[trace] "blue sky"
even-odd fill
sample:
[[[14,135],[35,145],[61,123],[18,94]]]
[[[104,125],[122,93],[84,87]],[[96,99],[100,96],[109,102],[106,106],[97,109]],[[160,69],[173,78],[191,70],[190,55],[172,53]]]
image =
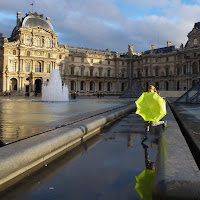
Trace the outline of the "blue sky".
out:
[[[150,49],[152,44],[155,44],[157,48],[166,46],[168,40],[178,47],[183,43],[185,45],[187,41],[187,35],[192,29],[195,23],[200,21],[200,0],[146,0],[89,0],[32,0],[18,0],[17,3],[13,0],[0,0],[0,27],[4,37],[10,37],[12,31],[16,24],[16,13],[21,12],[23,18],[28,11],[32,11],[31,3],[34,2],[33,11],[44,15],[44,17],[50,17],[54,30],[58,35],[58,41],[62,44],[100,49],[108,49],[122,53],[128,51],[128,44],[134,44],[134,51],[141,52]]]

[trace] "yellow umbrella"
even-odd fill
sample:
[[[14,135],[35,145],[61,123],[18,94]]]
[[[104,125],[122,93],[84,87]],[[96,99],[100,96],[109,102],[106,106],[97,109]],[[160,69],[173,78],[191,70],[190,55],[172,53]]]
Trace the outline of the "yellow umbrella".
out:
[[[152,192],[153,182],[155,171],[156,170],[145,169],[144,171],[137,176],[135,176],[136,180],[135,190],[137,191],[141,198],[142,199],[147,200],[151,200],[152,198]]]
[[[155,92],[154,93],[150,92],[144,92],[135,102],[137,106],[137,109],[136,114],[138,114],[146,121],[157,121],[157,122],[165,116],[167,112],[166,111],[166,104],[165,100],[161,97]]]

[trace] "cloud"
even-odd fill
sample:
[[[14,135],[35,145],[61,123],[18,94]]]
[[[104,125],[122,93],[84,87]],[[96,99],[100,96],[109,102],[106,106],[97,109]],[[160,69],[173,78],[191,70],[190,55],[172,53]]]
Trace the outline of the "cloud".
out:
[[[15,0],[9,0],[1,2],[0,13],[0,20],[1,30],[8,38],[16,24],[16,12],[21,12],[23,18],[27,12],[32,10],[31,2],[34,2],[33,11],[36,11],[40,14],[44,14],[45,17],[50,17],[54,30],[58,35],[58,41],[63,44],[87,47],[91,48],[104,49],[108,48],[115,51],[122,52],[126,52],[128,48],[128,44],[133,44],[135,51],[139,52],[147,50],[151,48],[151,44],[161,47],[166,46],[166,42],[170,41],[175,45],[179,46],[181,43],[185,44],[187,40],[187,35],[192,29],[195,22],[198,22],[198,18],[200,11],[199,1],[193,1],[192,4],[186,3],[182,0],[164,0],[160,1],[154,0],[139,0],[141,1],[125,0],[122,1],[118,0],[87,0],[83,1],[79,0],[26,0],[18,0],[17,5]]]

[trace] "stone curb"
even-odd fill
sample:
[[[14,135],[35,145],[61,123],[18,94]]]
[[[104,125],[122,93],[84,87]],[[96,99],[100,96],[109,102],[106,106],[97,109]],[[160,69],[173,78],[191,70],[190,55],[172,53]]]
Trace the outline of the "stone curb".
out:
[[[106,125],[131,112],[136,109],[135,103],[116,109],[112,110],[108,112],[71,125],[59,128],[36,136],[25,139],[15,143],[10,144],[1,148],[0,151],[0,193],[8,188],[37,170],[45,166],[49,163],[68,151],[69,151],[89,138],[98,133],[98,131]]]
[[[168,125],[164,133],[160,136],[156,163],[156,167],[154,180],[153,191],[153,199],[167,199],[165,200],[171,199],[176,200],[195,199],[199,199],[200,195],[200,172],[198,167],[194,159],[182,133],[173,115],[171,110],[169,108],[167,119]]]

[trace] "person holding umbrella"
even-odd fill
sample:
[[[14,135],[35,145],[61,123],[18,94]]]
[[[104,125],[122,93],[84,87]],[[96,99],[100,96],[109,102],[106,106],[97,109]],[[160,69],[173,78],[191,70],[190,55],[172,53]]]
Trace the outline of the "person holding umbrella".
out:
[[[143,142],[148,139],[147,136],[148,131],[149,133],[150,126],[154,126],[163,125],[164,129],[167,125],[167,121],[158,121],[161,119],[166,115],[166,103],[164,99],[157,94],[156,89],[153,85],[150,85],[148,88],[148,92],[144,92],[138,99],[136,102],[137,108],[136,114],[139,114],[145,121],[146,127],[145,129],[146,133],[142,141]]]

